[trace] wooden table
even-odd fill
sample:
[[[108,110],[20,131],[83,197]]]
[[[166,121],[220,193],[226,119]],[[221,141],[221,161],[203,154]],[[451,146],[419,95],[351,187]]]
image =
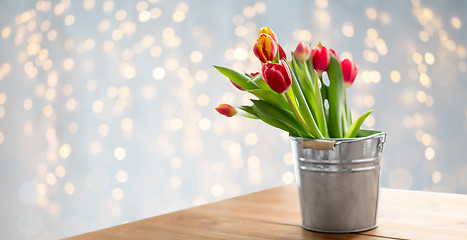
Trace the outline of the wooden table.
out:
[[[308,231],[301,228],[301,219],[296,185],[291,184],[209,204],[204,205],[146,219],[76,236],[67,238],[71,240],[86,239],[110,239],[114,240],[125,239],[268,239],[380,239],[462,239],[467,240],[467,195],[437,193],[386,189],[381,189],[379,215],[379,227],[366,232],[349,234],[325,234]]]

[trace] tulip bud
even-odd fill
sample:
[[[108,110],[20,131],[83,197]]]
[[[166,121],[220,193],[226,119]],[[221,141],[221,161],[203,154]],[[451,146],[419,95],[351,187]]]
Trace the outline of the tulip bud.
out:
[[[344,59],[341,63],[342,72],[343,74],[344,86],[346,89],[350,87],[353,83],[354,82],[359,69],[358,66],[356,66],[355,62],[353,62],[348,59]]]
[[[329,49],[330,52],[334,55],[336,59],[340,62],[340,60],[338,56],[337,51],[336,51],[333,49]]]
[[[230,80],[233,85],[238,89],[242,91],[245,91],[244,87],[243,89],[242,87],[231,80]]]
[[[286,54],[284,50],[283,49],[280,44],[276,44],[278,45],[279,53],[279,59],[283,59],[285,58],[286,60]]]
[[[268,34],[276,43],[277,41],[277,40],[276,36],[272,30],[268,27],[264,26],[266,27],[262,27],[259,31],[259,34],[257,35],[261,35],[263,33]]]
[[[301,40],[293,53],[296,59],[301,61],[305,61],[309,59],[311,57],[312,53],[312,52],[311,48],[307,45],[305,45]]]
[[[215,108],[219,113],[225,116],[230,117],[235,116],[237,112],[234,107],[228,104],[221,104],[216,108]]]
[[[253,51],[256,57],[263,63],[265,63],[269,61],[273,61],[276,55],[277,51],[277,44],[271,36],[265,33],[261,33],[258,38],[257,42],[254,46]]]
[[[291,85],[291,75],[288,68],[287,63],[281,59],[279,63],[273,64],[275,63],[267,63],[262,66],[262,74],[264,81],[268,84],[270,88],[276,92],[281,93],[286,92]]]
[[[312,59],[314,68],[317,72],[319,77],[320,75],[321,77],[322,72],[326,70],[327,70],[328,67],[330,62],[330,56],[328,50],[323,46],[319,43],[316,48],[315,47],[312,51]]]

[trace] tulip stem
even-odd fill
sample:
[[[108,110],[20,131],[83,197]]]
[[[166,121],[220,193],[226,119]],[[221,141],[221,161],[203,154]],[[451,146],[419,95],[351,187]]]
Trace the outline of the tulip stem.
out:
[[[345,110],[343,114],[344,116],[343,122],[344,134],[348,131],[352,123],[352,120],[351,111],[347,101],[346,94],[346,90],[344,90],[344,96],[345,106]]]
[[[311,134],[311,132],[305,123],[303,119],[298,111],[292,101],[287,93],[283,93],[285,96],[289,104],[290,105],[295,116],[303,127]],[[315,137],[313,136],[312,136],[313,138]],[[286,90],[289,91],[291,90]]]

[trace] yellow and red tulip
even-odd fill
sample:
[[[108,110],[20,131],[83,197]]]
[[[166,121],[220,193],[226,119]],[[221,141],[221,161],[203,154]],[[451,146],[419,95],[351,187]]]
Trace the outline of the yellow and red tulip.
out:
[[[261,35],[263,33],[268,34],[276,43],[277,41],[277,40],[276,36],[272,30],[268,27],[264,26],[266,27],[262,27],[259,31],[259,34],[257,35]]]
[[[273,90],[278,93],[282,93],[288,90],[291,85],[292,81],[290,73],[286,62],[282,59],[277,63],[267,63],[262,66],[262,76],[264,80],[269,86]]]
[[[277,44],[275,40],[268,34],[264,33],[261,33],[258,38],[256,43],[254,46],[253,51],[256,57],[263,63],[273,61],[276,56],[277,52]]]
[[[355,62],[353,62],[348,59],[344,59],[341,63],[341,65],[343,76],[344,85],[345,89],[349,88],[353,83],[354,82],[359,69],[358,66],[356,66]]]
[[[319,43],[316,48],[315,47],[312,51],[312,56],[313,66],[314,68],[317,72],[320,77],[322,73],[322,72],[327,70],[328,67],[330,62],[330,55],[328,50],[323,46]]]
[[[312,55],[312,51],[310,47],[302,42],[301,40],[293,53],[296,59],[301,61],[305,61],[308,60],[311,56]]]
[[[232,106],[228,104],[221,104],[216,108],[215,108],[219,113],[227,117],[231,117],[235,115],[236,115],[237,112],[235,108]]]

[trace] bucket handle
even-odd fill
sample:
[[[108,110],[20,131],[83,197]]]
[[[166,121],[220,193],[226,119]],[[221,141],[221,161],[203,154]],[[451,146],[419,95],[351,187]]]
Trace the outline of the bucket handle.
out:
[[[302,143],[302,148],[304,149],[323,150],[335,150],[336,145],[336,141],[334,140],[328,140],[316,139],[314,140],[303,140]]]

